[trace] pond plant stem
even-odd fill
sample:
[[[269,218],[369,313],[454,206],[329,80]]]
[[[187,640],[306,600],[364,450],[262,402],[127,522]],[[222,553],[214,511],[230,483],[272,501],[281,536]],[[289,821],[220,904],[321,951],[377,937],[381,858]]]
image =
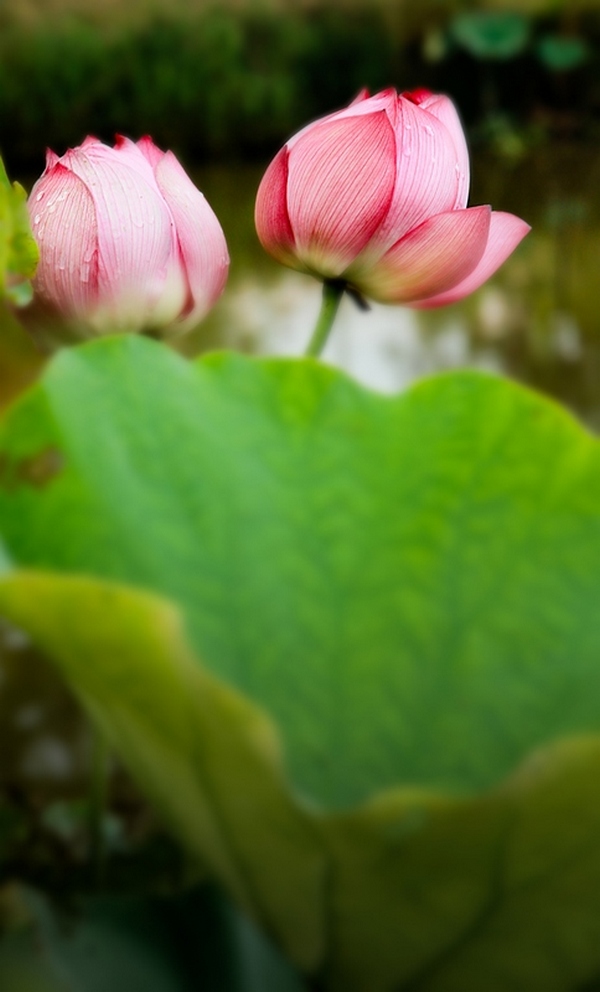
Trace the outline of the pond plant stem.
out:
[[[329,280],[324,282],[321,308],[313,334],[305,352],[306,356],[319,357],[326,343],[342,297],[346,288],[346,283],[342,280]]]

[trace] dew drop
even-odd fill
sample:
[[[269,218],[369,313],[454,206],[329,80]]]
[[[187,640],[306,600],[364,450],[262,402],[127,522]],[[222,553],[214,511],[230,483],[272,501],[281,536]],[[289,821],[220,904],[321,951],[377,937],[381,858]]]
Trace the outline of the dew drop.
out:
[[[425,130],[428,135],[433,136],[434,132],[432,126],[428,124],[425,125]]]
[[[34,224],[37,225],[39,224],[40,220],[40,215],[38,214],[37,213],[34,217]]]
[[[44,191],[41,191],[37,193],[35,199],[37,200],[35,201],[39,201],[45,196]]]
[[[403,154],[407,157],[410,157],[412,150],[410,146],[406,146],[403,150]]]

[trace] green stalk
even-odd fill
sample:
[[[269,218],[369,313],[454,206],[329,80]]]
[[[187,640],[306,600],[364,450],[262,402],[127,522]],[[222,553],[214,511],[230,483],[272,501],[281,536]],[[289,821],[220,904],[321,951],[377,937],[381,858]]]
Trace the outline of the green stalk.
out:
[[[343,280],[324,281],[321,310],[312,336],[305,352],[306,356],[319,357],[326,343],[342,297],[346,287]]]

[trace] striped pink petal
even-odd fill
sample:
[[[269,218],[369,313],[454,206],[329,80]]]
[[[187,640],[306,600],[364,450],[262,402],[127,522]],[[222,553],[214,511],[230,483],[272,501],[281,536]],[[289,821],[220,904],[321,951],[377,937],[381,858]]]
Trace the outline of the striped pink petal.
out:
[[[173,250],[172,218],[156,187],[115,150],[92,140],[67,153],[62,160],[86,185],[94,200],[98,227],[98,251],[99,298],[102,302],[102,312],[97,315],[103,327],[114,321],[114,330],[137,330],[147,325],[149,317],[162,293]]]
[[[436,117],[447,129],[453,142],[456,152],[456,169],[458,182],[454,208],[459,210],[467,206],[470,181],[470,166],[468,149],[464,130],[455,106],[447,96],[431,94],[422,101],[421,108]]]
[[[125,163],[135,171],[147,182],[154,188],[157,189],[154,173],[154,167],[148,156],[142,150],[139,144],[126,137],[121,135],[117,135],[114,151],[119,157],[120,162]]]
[[[475,268],[463,279],[450,289],[416,301],[412,305],[419,308],[431,308],[449,304],[462,299],[480,287],[504,262],[531,229],[527,223],[516,216],[509,213],[493,211],[491,216],[489,236],[484,253]]]
[[[98,293],[98,245],[96,212],[92,198],[84,183],[57,160],[32,188],[28,203],[33,234],[40,249],[40,259],[34,280],[34,287],[41,297],[66,316],[84,320],[96,306]]]
[[[149,163],[154,170],[164,156],[166,154],[155,145],[150,136],[146,135],[136,142],[136,146]]]
[[[314,126],[292,147],[289,157],[287,191],[288,216],[295,239],[297,256],[307,269],[325,277],[340,276],[367,244],[386,216],[392,198],[396,168],[395,137],[386,112],[382,110],[371,114],[334,119]]]
[[[383,223],[369,244],[367,254],[371,260],[379,257],[408,232],[422,224],[429,217],[454,209],[457,198],[460,166],[455,144],[446,127],[437,117],[402,96],[397,101],[398,118],[395,129],[397,144],[397,170],[393,197]]]
[[[229,260],[226,242],[220,223],[203,195],[192,182],[172,152],[166,152],[155,167],[156,181],[174,219],[183,266],[186,274],[191,297],[184,321],[178,324],[178,330],[184,330],[197,324],[212,306],[223,290],[228,274]]]
[[[47,172],[55,166],[60,160],[58,155],[52,150],[48,148],[46,151],[46,164],[45,171]]]
[[[371,269],[353,275],[351,270],[346,274],[364,295],[378,301],[388,303],[405,303],[448,290],[474,269],[484,252],[489,233],[491,208],[484,206],[462,210],[445,212],[432,217],[406,235],[385,254]]]
[[[297,142],[316,127],[329,122],[350,117],[357,117],[369,115],[382,110],[386,111],[392,122],[394,121],[397,98],[396,91],[391,88],[369,97],[367,89],[362,90],[348,106],[324,116],[310,123],[294,134],[286,143],[289,152]]]
[[[271,162],[262,179],[257,194],[255,208],[255,225],[259,239],[266,251],[283,264],[295,268],[303,268],[296,257],[294,236],[290,223],[287,206],[288,161],[289,157],[288,149],[285,145]]]

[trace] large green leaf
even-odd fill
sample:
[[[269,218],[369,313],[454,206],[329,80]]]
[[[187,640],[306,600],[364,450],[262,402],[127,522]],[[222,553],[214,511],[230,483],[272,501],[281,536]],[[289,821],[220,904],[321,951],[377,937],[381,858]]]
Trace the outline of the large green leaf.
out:
[[[0,530],[15,564],[79,571],[138,584],[167,595],[183,607],[194,647],[210,669],[266,707],[282,730],[288,767],[298,788],[325,803],[350,804],[399,781],[461,790],[487,787],[509,771],[531,747],[558,735],[600,729],[600,455],[596,441],[555,405],[507,382],[467,372],[433,379],[396,398],[379,397],[315,361],[255,360],[221,354],[190,365],[156,343],[130,337],[96,342],[58,355],[41,381],[10,413],[0,435]]]
[[[51,657],[59,661],[62,672],[181,839],[245,907],[275,935],[295,960],[309,968],[322,952],[323,924],[320,905],[324,859],[314,826],[288,795],[280,764],[278,743],[270,722],[262,713],[195,663],[181,631],[180,617],[172,606],[154,597],[90,580],[19,574],[3,581],[2,606],[13,621],[23,626]]]
[[[29,281],[35,272],[39,256],[39,250],[32,235],[26,205],[26,193],[19,183],[10,183],[2,160],[0,157],[0,304],[6,297],[12,304],[21,305],[31,302],[32,292]]]
[[[549,746],[530,757],[507,781],[485,795],[463,800],[414,789],[390,791],[355,811],[327,816],[307,812],[284,788],[266,718],[232,694],[190,658],[172,607],[152,596],[85,578],[15,573],[0,582],[0,607],[48,651],[188,847],[211,863],[214,871],[233,889],[226,858],[214,859],[215,831],[245,883],[244,899],[302,965],[318,974],[309,987],[338,992],[566,992],[580,990],[600,975],[600,736],[583,736]],[[249,970],[231,989],[300,992],[301,980],[257,945],[251,933],[238,932],[236,944]],[[55,949],[84,978],[90,938],[102,949],[112,937],[111,918],[103,917]],[[183,947],[209,957],[214,935],[203,941],[204,916],[190,904],[168,923]],[[127,943],[128,968],[143,966]],[[229,979],[221,970],[219,991],[229,989]],[[105,978],[112,965],[110,960],[101,963]],[[182,733],[167,714],[176,712]],[[264,734],[252,733],[262,722]],[[212,818],[217,831],[206,828]]]
[[[380,797],[362,810],[335,818],[329,824],[333,876],[337,882],[330,911],[332,945],[343,950],[331,959],[327,986],[336,992],[354,988],[371,992],[543,992],[583,992],[600,974],[600,739],[590,736],[557,743],[532,755],[501,787],[482,797],[462,802],[432,795],[400,792]]]

